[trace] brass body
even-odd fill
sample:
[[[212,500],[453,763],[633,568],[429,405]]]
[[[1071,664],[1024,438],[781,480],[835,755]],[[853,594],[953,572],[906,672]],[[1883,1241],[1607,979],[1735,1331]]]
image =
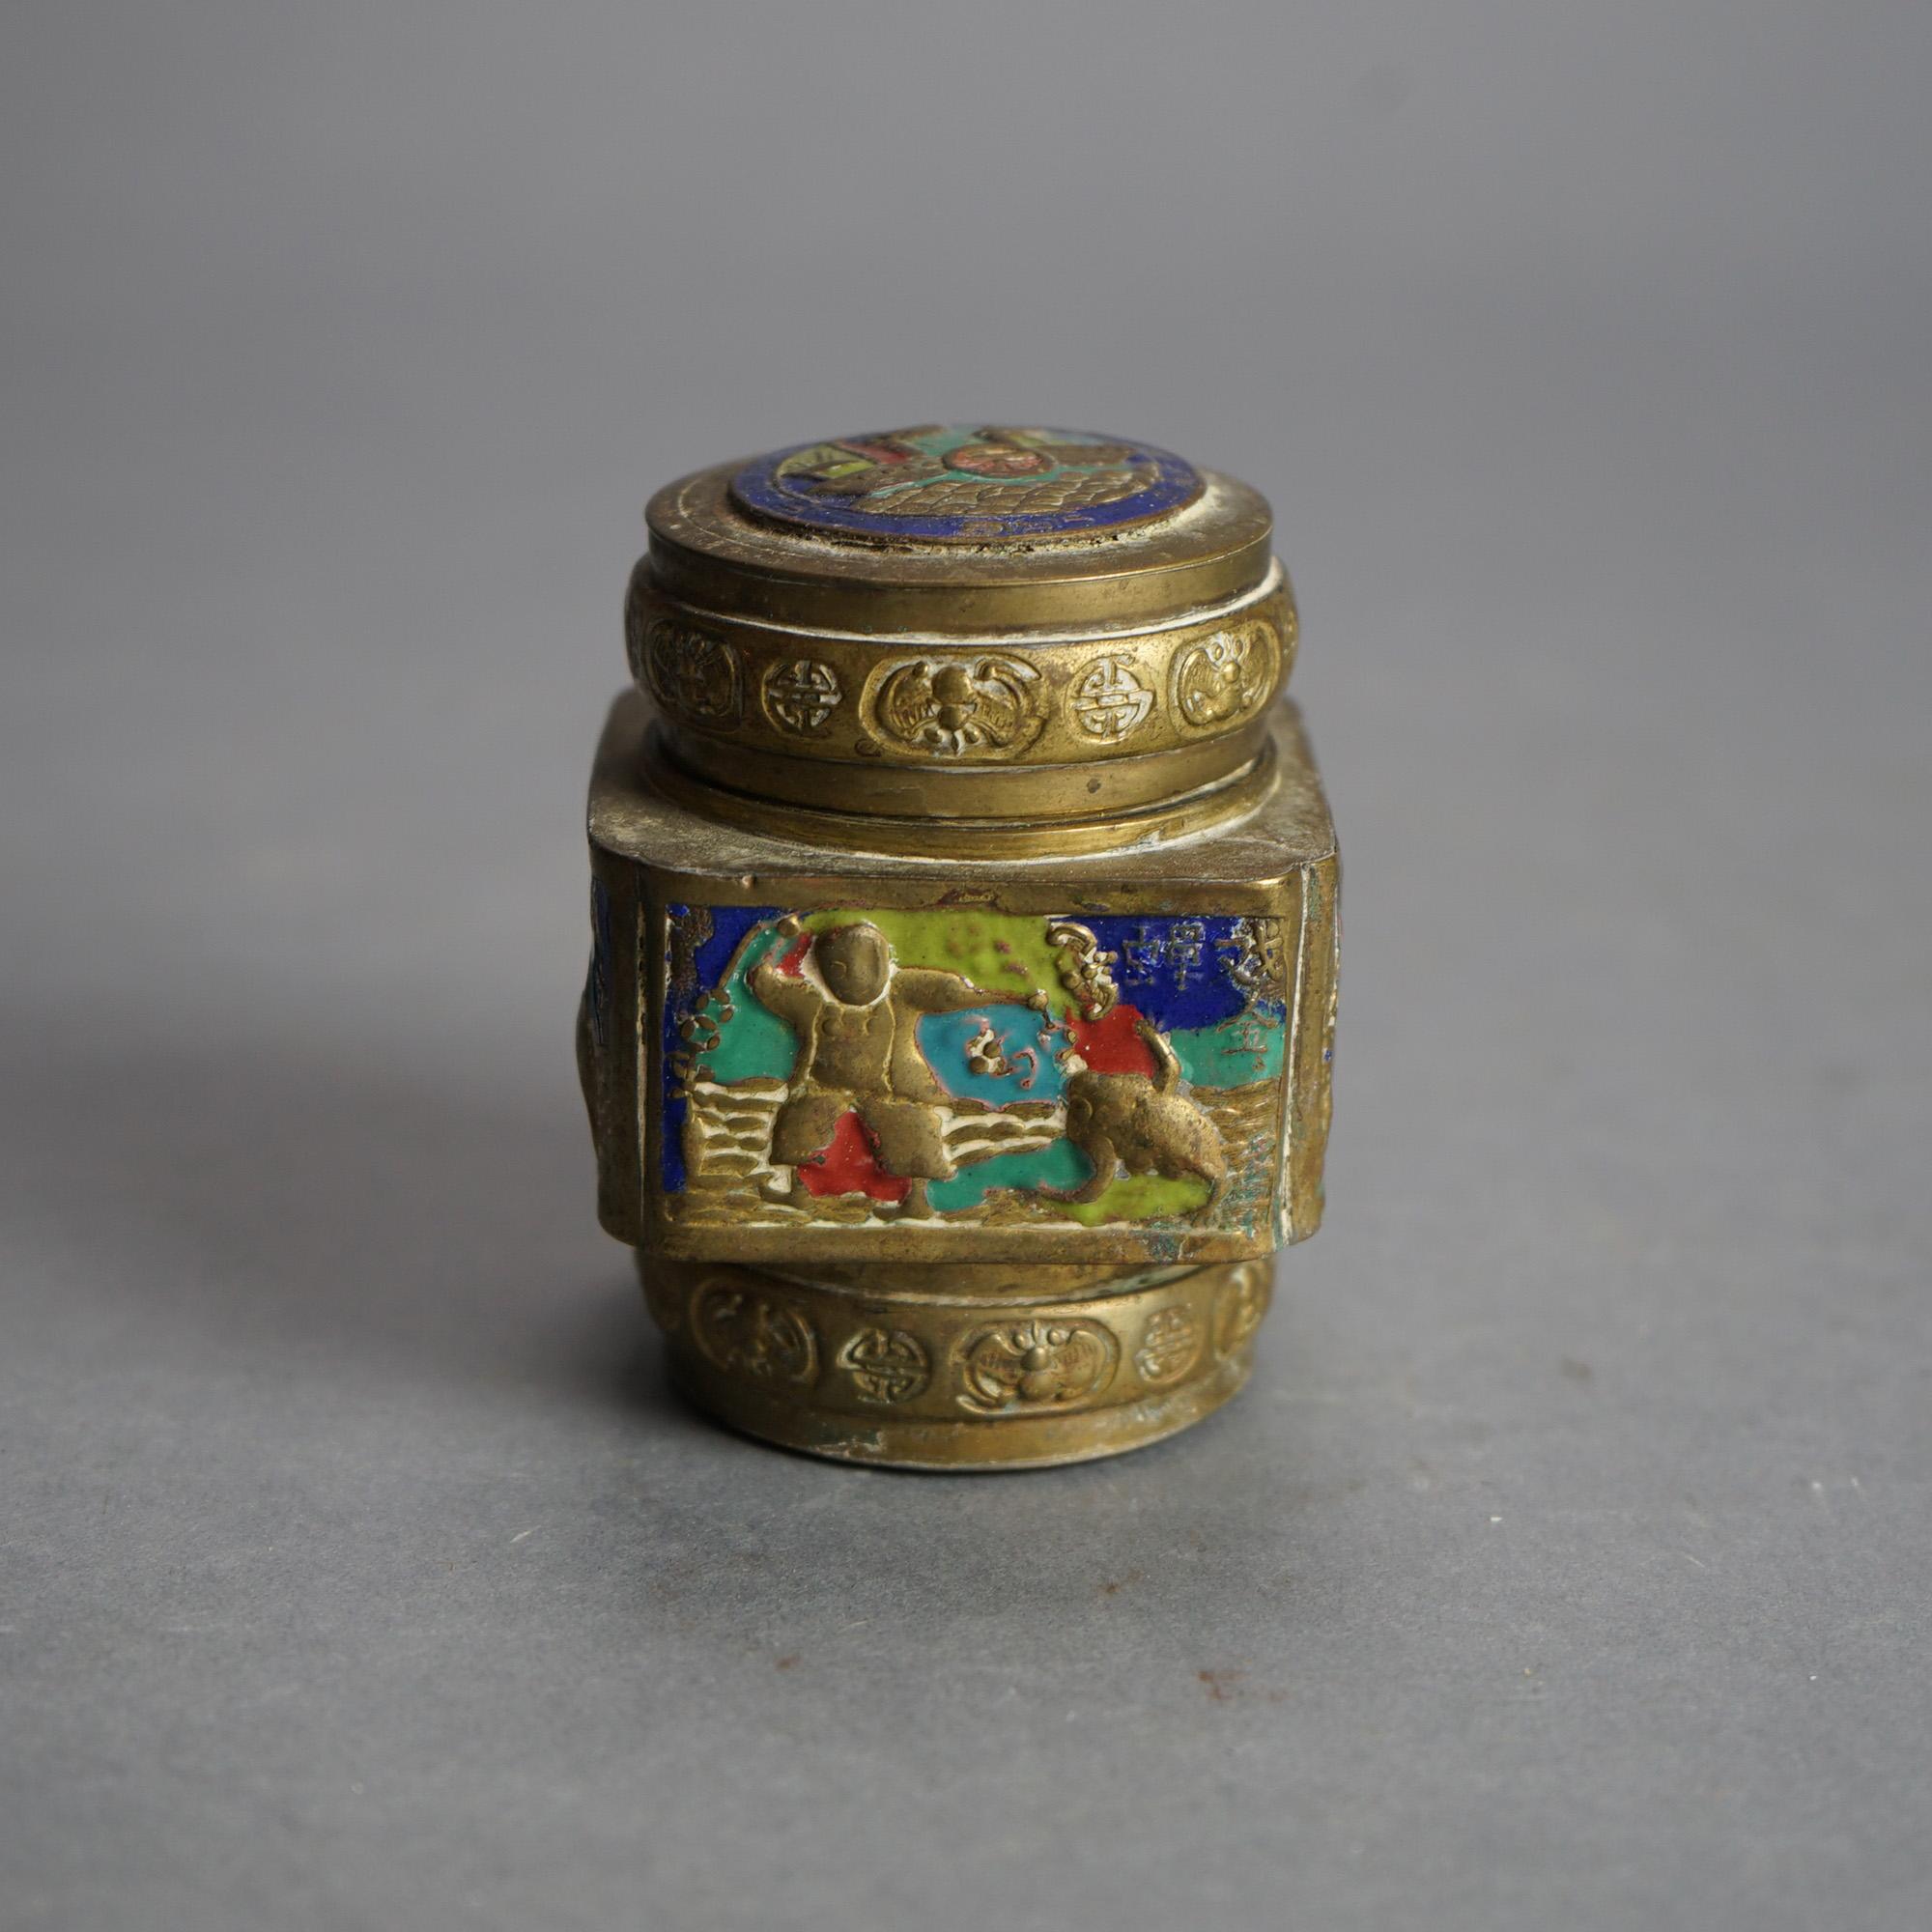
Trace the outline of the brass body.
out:
[[[949,1469],[1077,1462],[1155,1440],[1208,1413],[1244,1382],[1278,1248],[1318,1225],[1332,1052],[1339,871],[1332,827],[1295,709],[1278,698],[1298,640],[1293,600],[1255,492],[1144,449],[1054,432],[923,428],[703,472],[659,493],[625,613],[636,690],[614,702],[591,781],[594,954],[579,1030],[606,1229],[638,1248],[644,1292],[681,1382],[700,1404],[753,1435],[841,1459]],[[1116,506],[1151,478],[1167,493],[1156,512],[1111,528],[1045,528],[1039,501]],[[855,500],[880,524],[909,501],[946,506],[903,540],[836,526]],[[1033,511],[1022,541],[997,526],[1011,502]],[[794,497],[829,530],[783,515]]]

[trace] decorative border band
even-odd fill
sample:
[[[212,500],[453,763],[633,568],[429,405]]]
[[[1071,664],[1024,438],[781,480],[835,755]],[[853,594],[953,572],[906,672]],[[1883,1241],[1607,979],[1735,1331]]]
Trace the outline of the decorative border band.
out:
[[[1289,677],[1298,636],[1294,608],[1278,569],[1253,593],[1178,625],[1146,631],[1080,636],[893,639],[766,626],[691,609],[662,595],[642,564],[634,575],[626,606],[626,639],[634,677],[676,724],[732,743],[829,762],[938,768],[1089,763],[1197,745],[1238,730],[1266,709]]]
[[[1181,1390],[1242,1364],[1271,1299],[1273,1262],[1264,1260],[1212,1265],[1120,1291],[1036,1305],[979,1304],[970,1296],[866,1293],[742,1267],[639,1259],[646,1303],[680,1361],[709,1388],[728,1385],[766,1421],[756,1432],[793,1440],[800,1413],[875,1432],[884,1426],[918,1424],[929,1446],[951,1435],[962,1452],[947,1461],[973,1461],[1006,1428],[1165,1402]]]

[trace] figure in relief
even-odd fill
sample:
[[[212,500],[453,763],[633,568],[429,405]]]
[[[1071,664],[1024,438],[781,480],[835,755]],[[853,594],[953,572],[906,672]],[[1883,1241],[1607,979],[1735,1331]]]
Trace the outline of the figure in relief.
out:
[[[962,977],[943,970],[900,967],[884,933],[865,921],[818,932],[796,974],[767,956],[753,969],[747,980],[757,999],[794,1030],[801,1047],[790,1086],[774,1122],[771,1158],[787,1192],[800,1165],[824,1154],[842,1117],[856,1114],[883,1172],[910,1182],[898,1211],[911,1216],[927,1212],[926,1181],[951,1179],[957,1170],[947,1151],[940,1103],[949,1097],[918,1046],[917,1022],[921,1014],[952,1012],[987,1004],[992,997]],[[795,942],[805,937],[799,920],[790,916],[778,923],[781,937]]]
[[[1228,1189],[1227,1164],[1219,1133],[1211,1118],[1177,1091],[1181,1077],[1180,1064],[1159,1031],[1142,1020],[1136,1027],[1159,1068],[1154,1080],[1136,1072],[1098,1072],[1083,1065],[1067,1075],[1065,1135],[1093,1163],[1093,1178],[1068,1199],[1083,1202],[1097,1200],[1114,1181],[1118,1165],[1136,1175],[1153,1172],[1168,1178],[1191,1177],[1209,1183],[1208,1210],[1220,1204]]]
[[[668,908],[666,940],[665,1108],[658,1149],[665,1190],[694,1223],[813,1227],[922,1216],[949,1226],[1140,1225],[1248,1229],[1269,1207],[1254,1184],[1279,1139],[1287,1027],[1274,922],[1231,915],[1023,914],[969,905],[945,910],[856,907],[797,912],[767,906]]]

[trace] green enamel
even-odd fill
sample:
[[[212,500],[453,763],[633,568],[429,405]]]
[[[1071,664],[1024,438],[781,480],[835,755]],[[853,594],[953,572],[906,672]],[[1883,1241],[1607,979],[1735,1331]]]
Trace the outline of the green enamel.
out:
[[[708,995],[697,1010],[720,1024],[716,1042],[702,1056],[701,1065],[707,1077],[724,1084],[753,1078],[790,1079],[795,1065],[799,1041],[789,1026],[761,1004],[745,981],[749,970],[767,953],[781,945],[781,936],[774,927],[755,933],[741,950],[721,992]],[[733,1014],[727,1024],[722,1016],[727,1003]]]
[[[1061,981],[1057,952],[1045,941],[1045,922],[1037,916],[1002,915],[956,907],[930,911],[854,909],[826,910],[807,915],[800,923],[814,932],[864,920],[885,933],[900,965],[943,970],[958,974],[990,995],[1022,1002],[1035,990],[1044,990],[1055,1014],[1063,1019],[1074,1011],[1074,1002]]]
[[[1093,1203],[1059,1203],[1065,1214],[1092,1228],[1112,1220],[1137,1221],[1178,1219],[1205,1206],[1210,1190],[1208,1182],[1192,1177],[1170,1179],[1151,1175],[1120,1177]]]

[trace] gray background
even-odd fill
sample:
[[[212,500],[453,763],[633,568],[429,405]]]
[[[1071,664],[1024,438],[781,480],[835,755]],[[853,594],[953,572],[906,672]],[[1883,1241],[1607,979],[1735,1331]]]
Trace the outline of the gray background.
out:
[[[14,5],[0,26],[0,597],[1,1065],[0,1911],[11,1927],[810,1927],[1918,1928],[1932,1914],[1928,1855],[1928,797],[1932,8],[1912,4],[904,6]],[[580,804],[649,489],[718,456],[893,420],[982,415],[1136,432],[1259,482],[1273,497],[1306,621],[1298,674],[1344,831],[1349,925],[1328,1227],[1288,1260],[1253,1391],[1201,1431],[1122,1463],[1032,1477],[922,1480],[815,1465],[720,1434],[668,1398],[622,1252],[598,1234],[569,1040],[585,938]]]

